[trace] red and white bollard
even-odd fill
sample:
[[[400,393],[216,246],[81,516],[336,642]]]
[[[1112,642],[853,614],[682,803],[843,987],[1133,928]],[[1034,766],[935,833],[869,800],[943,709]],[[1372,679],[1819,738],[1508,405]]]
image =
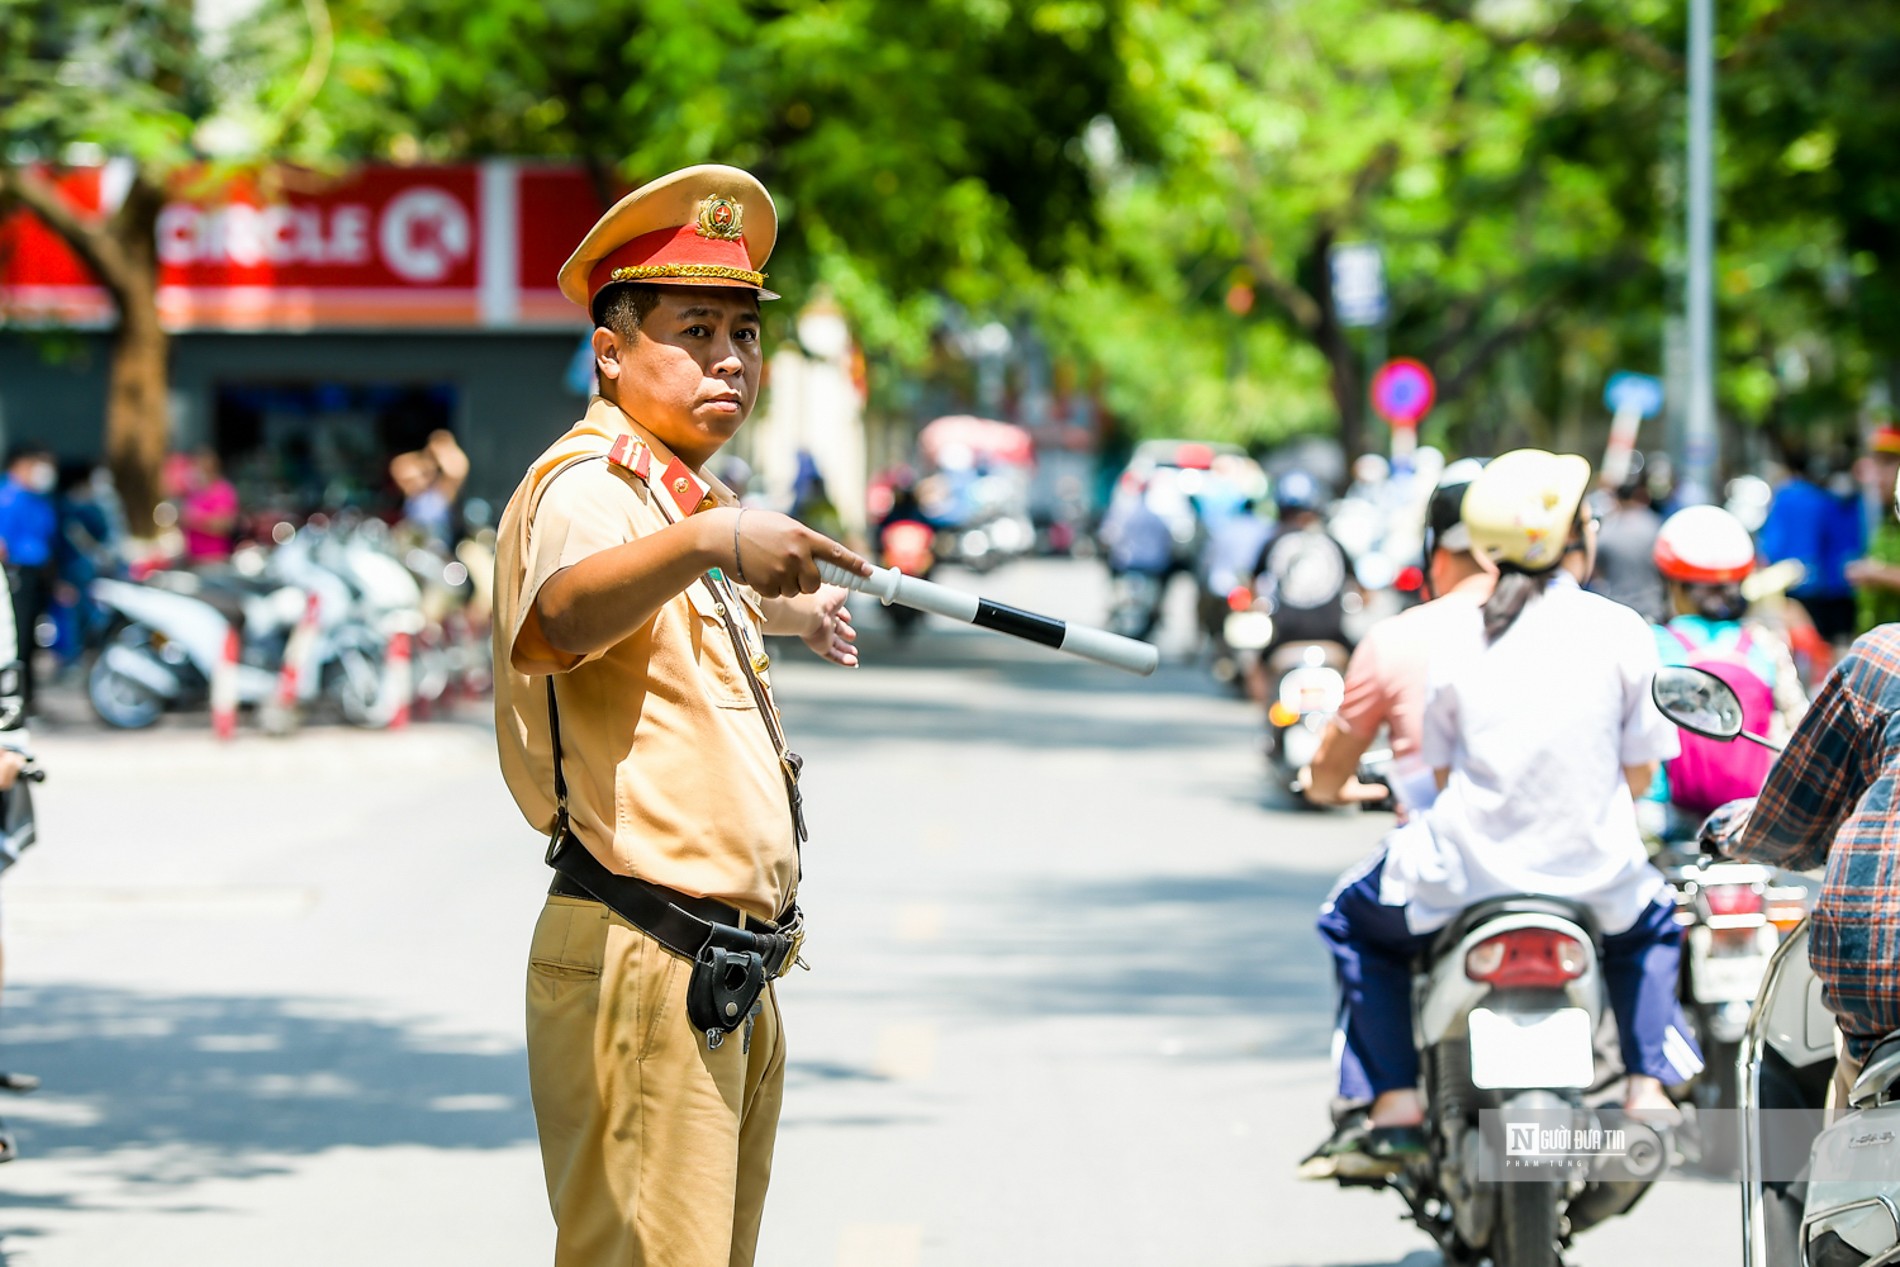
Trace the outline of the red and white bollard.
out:
[[[314,592],[307,596],[305,613],[287,640],[275,690],[267,711],[266,728],[276,734],[286,734],[296,727],[305,672],[315,647],[319,615],[319,598]]]
[[[389,719],[385,727],[391,730],[400,729],[408,723],[413,699],[412,636],[406,632],[397,632],[391,638],[386,658],[383,686],[384,705]]]
[[[238,682],[238,666],[241,648],[240,637],[236,628],[230,628],[227,633],[223,651],[213,670],[210,686],[210,708],[213,731],[217,738],[228,740],[236,734],[239,687]]]

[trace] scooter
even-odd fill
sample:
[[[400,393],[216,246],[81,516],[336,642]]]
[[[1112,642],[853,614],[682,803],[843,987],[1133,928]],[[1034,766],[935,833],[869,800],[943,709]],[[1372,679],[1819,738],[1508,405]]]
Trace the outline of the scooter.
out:
[[[1558,1267],[1560,1251],[1578,1232],[1630,1209],[1664,1167],[1669,1150],[1658,1132],[1591,1097],[1599,1083],[1593,1039],[1607,1003],[1594,920],[1586,907],[1547,897],[1517,894],[1470,906],[1436,936],[1419,966],[1414,989],[1414,1033],[1422,1058],[1428,1152],[1396,1175],[1343,1182],[1390,1186],[1406,1200],[1412,1220],[1435,1239],[1447,1264],[1472,1265],[1487,1260],[1495,1267]]]
[[[879,530],[879,553],[884,564],[914,578],[928,579],[935,568],[936,528],[921,520],[905,518],[887,521]],[[917,609],[894,603],[886,605],[885,609],[894,631],[901,638],[908,638],[925,614]]]
[[[236,701],[253,706],[270,699],[278,687],[278,671],[289,632],[304,615],[307,601],[303,592],[291,586],[260,588],[250,593],[224,587],[213,593],[194,580],[188,588],[162,586],[101,578],[91,583],[90,594],[109,615],[109,625],[87,672],[88,697],[99,720],[116,729],[141,729],[154,725],[167,710],[198,706],[208,699],[212,679],[224,657],[231,631],[240,630],[240,653],[235,669]]]
[[[1831,1124],[1824,1115],[1836,1068],[1839,1030],[1810,961],[1806,921],[1784,939],[1771,958],[1744,1032],[1737,1064],[1740,1112],[1743,1252],[1745,1267],[1880,1267],[1900,1261],[1900,1033],[1889,1035],[1874,1048]],[[1669,667],[1658,671],[1651,694],[1663,714],[1685,730],[1717,740],[1748,739],[1772,748],[1778,746],[1742,730],[1740,703],[1724,681],[1697,668]],[[1698,836],[1704,854],[1719,855],[1740,828],[1740,815],[1729,815],[1725,830],[1709,822]]]
[[[1146,572],[1128,570],[1115,575],[1111,580],[1108,612],[1104,627],[1120,636],[1150,642],[1160,620],[1165,591],[1165,578]]]
[[[1804,920],[1812,900],[1811,888],[1797,876],[1758,864],[1711,860],[1682,845],[1670,845],[1653,859],[1675,894],[1677,923],[1683,928],[1684,944],[1679,996],[1704,1056],[1704,1067],[1691,1086],[1690,1098],[1695,1108],[1696,1158],[1705,1171],[1734,1175],[1738,1166],[1739,1054],[1751,1009],[1780,941]]]
[[[1316,755],[1325,729],[1344,702],[1347,655],[1345,647],[1333,642],[1286,643],[1272,650],[1261,667],[1268,701],[1266,751],[1276,782],[1296,775]]]

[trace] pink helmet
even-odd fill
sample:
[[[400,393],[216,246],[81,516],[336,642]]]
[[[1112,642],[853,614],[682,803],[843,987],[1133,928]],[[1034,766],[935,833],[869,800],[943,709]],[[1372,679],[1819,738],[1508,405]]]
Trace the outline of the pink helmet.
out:
[[[1654,549],[1653,559],[1665,578],[1689,584],[1723,584],[1741,581],[1756,569],[1755,545],[1748,531],[1735,516],[1718,506],[1702,505],[1679,510],[1662,524]]]

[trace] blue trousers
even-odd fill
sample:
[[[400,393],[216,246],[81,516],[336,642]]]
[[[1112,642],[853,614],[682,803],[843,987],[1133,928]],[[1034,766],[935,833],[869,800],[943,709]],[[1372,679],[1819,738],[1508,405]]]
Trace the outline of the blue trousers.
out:
[[[1347,880],[1321,910],[1317,927],[1333,956],[1340,996],[1335,1052],[1340,1099],[1364,1103],[1387,1091],[1415,1088],[1420,1073],[1410,1025],[1413,959],[1429,945],[1432,935],[1410,932],[1403,908],[1381,904],[1379,897],[1384,861],[1382,855],[1370,868]],[[1655,903],[1627,931],[1602,937],[1602,967],[1626,1072],[1654,1076],[1668,1086],[1685,1082],[1702,1068],[1701,1056],[1688,1032],[1677,997],[1682,935],[1667,900]]]

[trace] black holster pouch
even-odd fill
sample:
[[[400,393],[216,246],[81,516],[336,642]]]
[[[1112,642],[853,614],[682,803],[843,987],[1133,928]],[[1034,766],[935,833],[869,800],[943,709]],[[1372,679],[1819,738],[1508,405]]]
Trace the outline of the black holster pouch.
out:
[[[768,981],[764,959],[757,950],[724,944],[723,926],[715,926],[715,932],[694,958],[686,992],[687,1015],[691,1024],[704,1033],[729,1033],[746,1022]],[[752,938],[734,929],[734,941]]]

